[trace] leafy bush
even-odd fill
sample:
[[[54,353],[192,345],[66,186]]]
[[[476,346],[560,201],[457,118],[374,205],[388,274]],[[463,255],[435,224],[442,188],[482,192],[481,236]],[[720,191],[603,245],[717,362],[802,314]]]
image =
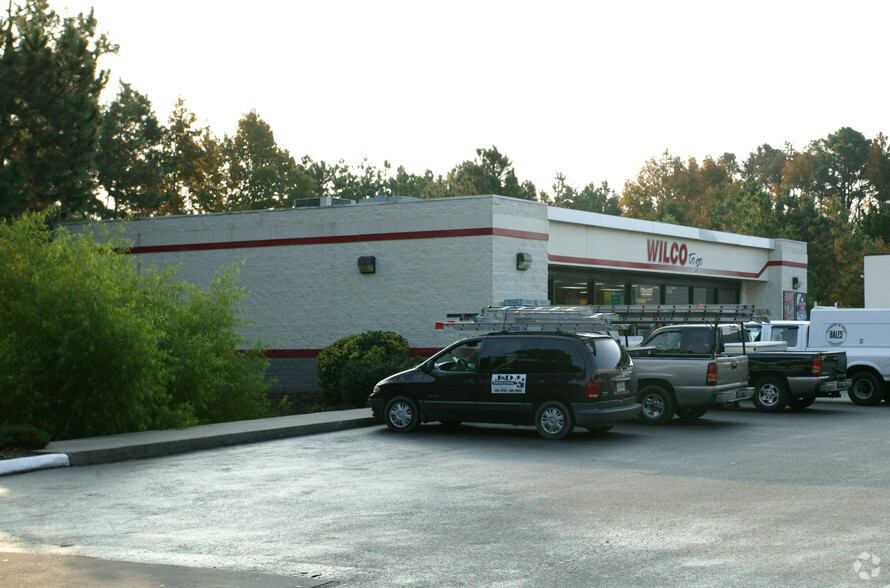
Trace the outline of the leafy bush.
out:
[[[13,447],[31,449],[42,449],[49,443],[50,439],[49,434],[33,426],[27,425],[0,425],[0,448]]]
[[[344,405],[357,408],[366,406],[368,397],[376,383],[384,378],[417,365],[421,360],[420,358],[399,356],[386,358],[364,357],[346,360],[342,366],[339,386],[340,396]]]
[[[249,350],[235,353],[246,342],[235,330],[247,325],[247,321],[232,310],[245,293],[234,285],[239,274],[236,267],[214,278],[206,292],[189,283],[171,281],[165,273],[147,276],[157,285],[149,289],[156,293],[150,303],[155,305],[154,314],[160,322],[162,334],[158,345],[170,359],[167,363],[168,376],[167,393],[169,397],[161,426],[182,426],[205,423],[268,417],[271,409],[265,394],[269,384],[263,378],[268,362],[259,343]]]
[[[409,349],[407,341],[397,333],[382,331],[370,331],[365,333],[350,335],[339,340],[325,348],[317,357],[317,373],[323,397],[331,406],[346,405],[354,405],[357,398],[361,398],[361,407],[376,381],[400,369],[391,369],[396,365],[402,365],[407,361]],[[364,373],[380,374],[384,370],[391,370],[372,381],[369,386],[358,375]]]
[[[259,348],[243,355],[234,352],[244,341],[233,329],[242,324],[233,305],[245,295],[233,286],[237,268],[216,279],[207,292],[176,281],[174,270],[134,269],[131,259],[116,250],[125,244],[111,237],[103,244],[88,235],[74,235],[47,227],[47,214],[28,214],[9,224],[0,222],[0,424],[31,424],[49,432],[54,439],[101,435],[212,422],[217,419],[250,418],[267,414],[262,377],[265,361]]]

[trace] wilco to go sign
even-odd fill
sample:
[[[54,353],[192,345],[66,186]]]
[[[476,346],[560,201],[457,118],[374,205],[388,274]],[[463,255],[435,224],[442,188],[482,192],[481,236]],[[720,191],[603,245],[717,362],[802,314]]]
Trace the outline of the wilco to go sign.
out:
[[[690,253],[686,244],[674,242],[672,243],[662,240],[647,239],[648,262],[662,263],[685,266],[688,265],[695,266],[696,272],[702,264],[703,260],[693,252]]]

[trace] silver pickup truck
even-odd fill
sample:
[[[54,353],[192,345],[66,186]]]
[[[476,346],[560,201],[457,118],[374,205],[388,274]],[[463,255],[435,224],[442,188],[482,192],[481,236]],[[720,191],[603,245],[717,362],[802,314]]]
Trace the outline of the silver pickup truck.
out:
[[[715,356],[704,345],[701,350],[691,349],[687,353],[678,352],[673,346],[651,337],[644,347],[629,348],[639,379],[638,400],[643,406],[639,419],[644,423],[661,425],[669,422],[675,414],[683,419],[693,419],[704,415],[709,408],[738,403],[753,398],[754,388],[748,386],[748,358],[744,356]]]

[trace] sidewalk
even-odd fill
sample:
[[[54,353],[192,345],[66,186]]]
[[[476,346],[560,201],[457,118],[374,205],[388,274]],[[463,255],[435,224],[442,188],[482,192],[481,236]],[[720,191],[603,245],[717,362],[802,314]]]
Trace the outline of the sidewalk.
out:
[[[33,456],[0,461],[0,475],[30,471],[52,467],[91,465],[133,459],[139,459],[237,444],[263,441],[370,426],[378,424],[372,417],[370,408],[357,409],[197,426],[184,429],[153,431],[53,442]]]

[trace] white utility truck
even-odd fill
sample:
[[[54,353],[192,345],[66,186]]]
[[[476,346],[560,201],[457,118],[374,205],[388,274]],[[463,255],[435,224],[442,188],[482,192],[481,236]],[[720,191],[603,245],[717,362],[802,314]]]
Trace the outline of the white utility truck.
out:
[[[855,309],[817,306],[812,309],[809,321],[775,321],[760,323],[745,323],[752,341],[786,341],[788,351],[805,350],[844,350],[847,356],[846,376],[853,380],[847,394],[854,403],[862,405],[874,405],[885,399],[890,399],[890,309]]]

